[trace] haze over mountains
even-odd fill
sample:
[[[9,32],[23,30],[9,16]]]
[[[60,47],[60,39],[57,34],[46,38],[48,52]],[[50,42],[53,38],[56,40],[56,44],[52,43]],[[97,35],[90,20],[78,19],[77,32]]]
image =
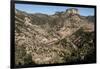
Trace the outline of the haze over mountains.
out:
[[[20,11],[22,10],[15,9],[15,46],[16,44],[15,51],[15,61],[16,65],[25,65],[33,64],[31,65],[38,64],[48,64],[61,63],[65,63],[69,64],[72,63],[76,63],[95,62],[95,53],[94,38],[95,40],[94,33],[94,23],[95,19],[94,16],[81,16],[78,10],[79,9],[73,8],[69,8],[71,9],[66,9],[66,11],[61,12],[57,12],[53,15],[49,15],[40,13],[31,14],[26,12]]]

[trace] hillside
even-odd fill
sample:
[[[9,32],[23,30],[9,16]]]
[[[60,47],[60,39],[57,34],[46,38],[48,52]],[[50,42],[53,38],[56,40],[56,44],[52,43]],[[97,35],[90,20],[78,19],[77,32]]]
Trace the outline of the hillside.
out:
[[[94,17],[92,16],[89,17],[83,16],[80,15],[77,9],[71,8],[73,9],[67,9],[66,11],[62,12],[58,12],[53,15],[49,15],[40,13],[31,14],[26,12],[21,11],[17,9],[15,11],[15,48],[15,64],[18,65],[28,65],[33,64],[31,65],[38,64],[46,64],[63,63],[69,64],[78,63],[82,63],[95,62],[95,53],[94,38],[95,40],[94,33]]]

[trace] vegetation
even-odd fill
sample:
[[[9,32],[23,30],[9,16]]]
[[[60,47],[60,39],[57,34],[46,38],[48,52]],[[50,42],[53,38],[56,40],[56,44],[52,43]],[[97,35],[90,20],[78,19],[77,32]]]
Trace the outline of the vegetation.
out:
[[[57,13],[53,15],[37,14],[30,14],[24,13],[20,11],[18,11],[15,16],[16,16],[15,25],[15,60],[15,64],[18,65],[28,65],[43,64],[47,64],[64,63],[68,64],[85,63],[92,63],[96,62],[96,52],[95,41],[95,36],[93,28],[94,25],[90,17],[89,16],[89,20],[85,18],[88,18],[84,16],[84,18],[77,13],[77,15],[73,13],[74,14],[69,17],[69,14],[66,12],[57,12]],[[27,21],[25,21],[24,17],[27,17]],[[91,27],[88,29],[84,27],[88,27],[89,26]],[[65,14],[67,15],[64,15]]]

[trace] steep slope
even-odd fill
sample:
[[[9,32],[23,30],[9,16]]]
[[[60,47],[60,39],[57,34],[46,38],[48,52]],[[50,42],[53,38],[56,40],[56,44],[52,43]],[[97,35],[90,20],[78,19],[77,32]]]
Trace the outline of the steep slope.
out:
[[[56,13],[53,15],[48,15],[39,13],[35,14],[31,14],[24,12],[21,11],[16,9],[15,12],[15,61],[16,65],[34,64],[44,64],[61,63],[67,63],[67,64],[75,62],[79,63],[83,62],[87,62],[87,57],[88,55],[90,58],[89,54],[91,54],[90,51],[92,52],[92,56],[94,56],[90,61],[95,61],[95,49],[93,42],[94,38],[94,24],[89,20],[92,18],[87,19],[87,17],[80,16],[80,15],[77,9],[71,10],[72,9],[68,10],[68,9],[64,12],[60,12]]]

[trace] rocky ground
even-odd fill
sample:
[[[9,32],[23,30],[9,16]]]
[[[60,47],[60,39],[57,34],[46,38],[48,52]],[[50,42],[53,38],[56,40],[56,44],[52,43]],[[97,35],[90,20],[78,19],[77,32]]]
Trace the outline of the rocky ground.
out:
[[[15,64],[18,65],[26,65],[43,64],[47,64],[64,63],[68,64],[79,63],[85,63],[94,62],[96,61],[95,46],[94,42],[95,44],[94,38],[95,40],[94,27],[94,21],[90,19],[94,19],[92,15],[92,17],[86,17],[81,16],[78,14],[69,15],[65,10],[65,12],[57,13],[53,15],[48,15],[39,13],[35,14],[31,14],[24,12],[21,11],[17,9],[15,11]]]

